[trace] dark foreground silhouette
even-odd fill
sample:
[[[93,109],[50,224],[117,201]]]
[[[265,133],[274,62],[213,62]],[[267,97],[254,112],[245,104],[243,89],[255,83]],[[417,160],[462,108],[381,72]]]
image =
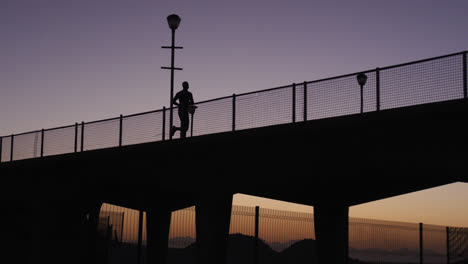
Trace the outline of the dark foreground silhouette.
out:
[[[313,264],[317,263],[316,241],[312,239],[306,239],[297,242],[280,252],[275,251],[260,239],[258,246],[258,264]],[[253,237],[240,234],[234,234],[229,236],[229,243],[227,255],[227,264],[254,264],[254,246],[255,240]],[[135,263],[137,250],[135,244],[121,243],[117,243],[112,245],[109,256],[109,264],[126,263]],[[196,243],[194,243],[185,248],[169,248],[168,253],[167,264],[196,264]],[[372,262],[362,261],[350,258],[348,264],[355,264],[360,263],[365,264],[375,264]],[[145,262],[146,248],[142,248],[142,258],[144,264]],[[456,262],[456,264],[468,263],[468,262]],[[392,264],[390,261],[386,264]]]

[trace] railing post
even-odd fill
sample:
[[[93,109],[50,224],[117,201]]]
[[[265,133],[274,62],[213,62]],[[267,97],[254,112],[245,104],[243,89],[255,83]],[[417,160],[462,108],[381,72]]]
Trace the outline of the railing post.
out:
[[[11,139],[10,154],[10,161],[13,161],[13,157],[14,141],[14,134],[11,135]]]
[[[304,99],[304,111],[303,120],[306,121],[307,121],[307,83],[308,82],[304,81],[303,87],[304,91],[303,89]]]
[[[2,145],[3,137],[0,137],[0,164],[2,161]]]
[[[449,228],[447,225],[446,230],[446,255],[447,259],[446,260],[447,264],[450,264],[450,239],[449,232]]]
[[[380,69],[378,68],[376,68],[376,111],[380,111]]]
[[[464,99],[466,99],[468,98],[467,93],[467,85],[468,81],[467,72],[467,52],[466,50],[463,54],[463,85]]]
[[[41,146],[40,153],[40,157],[43,157],[44,149],[44,129],[42,129],[41,132]]]
[[[297,84],[293,83],[292,88],[292,123],[295,123],[296,121],[296,85]]]
[[[74,150],[75,154],[77,152],[78,138],[78,124],[76,121],[75,126],[75,139],[74,146]]]
[[[420,257],[420,264],[423,264],[423,223],[419,223],[419,249],[420,253],[419,251]]]
[[[119,120],[119,147],[123,146],[122,145],[122,134],[123,120],[123,116],[121,113]]]
[[[137,257],[137,264],[142,264],[142,257],[141,259],[142,253],[142,238],[143,220],[143,211],[139,211],[139,215],[138,230],[138,240]]]
[[[164,105],[163,110],[163,114],[162,129],[162,139],[164,142],[165,138],[165,134],[166,120],[166,108]]]
[[[259,240],[259,206],[256,206],[255,209],[255,228],[254,253],[254,264],[258,264],[259,262]]]
[[[84,121],[82,121],[81,128],[81,144],[80,151],[83,152],[84,146],[84,123],[85,125]]]
[[[235,131],[236,127],[236,94],[233,94],[232,99],[232,131]]]

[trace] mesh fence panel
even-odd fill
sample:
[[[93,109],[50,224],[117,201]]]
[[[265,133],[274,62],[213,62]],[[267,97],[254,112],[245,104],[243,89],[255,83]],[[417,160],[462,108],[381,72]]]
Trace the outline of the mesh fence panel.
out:
[[[307,112],[308,120],[353,114],[359,113],[361,105],[360,89],[361,89],[357,82],[355,75],[352,75],[339,78],[309,83],[307,85]],[[366,73],[368,77],[366,85],[363,88],[363,112],[376,111],[376,72]]]
[[[77,151],[81,150],[80,149],[81,129],[81,125],[75,128],[75,126],[49,130],[44,131],[44,156],[56,155],[61,154],[71,153],[75,151],[75,140],[77,145]],[[77,134],[75,139],[75,132]]]
[[[305,113],[304,106],[304,102],[308,101],[306,100],[308,99],[304,98],[305,93],[304,92],[304,83],[300,83],[302,84],[296,84],[295,99],[295,120],[296,122],[305,121],[304,118],[304,111]]]
[[[106,223],[107,219],[109,217],[112,230],[112,239],[120,238],[119,242],[138,244],[138,231],[139,215],[139,211],[106,203],[102,205],[100,213],[100,222]],[[142,240],[145,245],[146,241],[146,214],[143,214],[143,219],[142,232],[143,238]]]
[[[367,263],[419,263],[419,224],[358,218],[349,218],[349,258]],[[314,217],[312,213],[302,213],[260,208],[259,215],[259,238],[284,259],[293,260],[294,249],[308,247],[306,251],[313,255],[315,251],[315,243],[300,243],[315,240]],[[109,234],[111,263],[133,263],[136,258],[138,234],[139,211],[108,204],[104,204],[101,209],[100,218],[100,230]],[[447,263],[447,246],[449,249],[450,263],[465,263],[468,259],[468,228],[445,227],[423,224],[423,254],[424,263]],[[175,249],[184,249],[196,241],[195,206],[172,212],[168,246]],[[233,205],[232,209],[229,235],[240,234],[251,237],[255,237],[255,207]],[[146,214],[143,214],[142,237],[142,244],[146,246]],[[265,255],[259,254],[259,263],[266,263]],[[253,239],[245,239],[235,242],[252,243]],[[123,261],[124,254],[132,257],[131,261]],[[254,244],[243,245],[250,250],[255,249]],[[449,248],[447,244],[447,228],[449,232]],[[182,251],[174,251],[172,258]]]
[[[167,109],[166,112],[166,119],[165,138],[168,139],[169,139],[170,131],[170,109]],[[178,114],[178,109],[179,108],[175,107],[173,109],[173,126],[180,127],[180,120]],[[173,139],[177,139],[180,138],[180,132],[178,131],[174,134]],[[188,133],[187,131],[187,136],[189,136],[190,130]]]
[[[424,224],[423,227],[423,257],[424,263],[439,264],[445,264],[447,261],[447,256],[446,231],[446,227],[441,226]]]
[[[381,70],[380,82],[381,100],[382,109],[394,108],[448,100],[463,98],[463,78],[462,55],[457,55],[419,63],[402,66]]]
[[[197,108],[193,116],[193,136],[203,135],[208,134],[231,131],[232,129],[232,97],[225,98],[216,100],[198,104],[196,104]],[[188,137],[191,134],[190,125],[187,135]],[[192,119],[189,121],[192,122]]]
[[[281,124],[292,122],[292,87],[277,89],[236,96],[236,130],[246,129]]]
[[[13,160],[20,160],[24,159],[40,157],[41,147],[41,131],[24,134],[14,136],[13,151]]]
[[[314,219],[313,214],[307,213],[292,212],[260,208],[259,217],[259,237],[273,249],[278,252],[280,252],[297,242],[307,239],[315,239]]]
[[[172,212],[169,236],[168,247],[171,248],[185,248],[194,243],[196,239],[195,214],[195,206],[191,207]]]
[[[105,235],[105,239],[101,245],[108,253],[108,259],[107,263],[123,263],[128,264],[133,263],[137,260],[138,248],[139,211],[110,204],[103,204],[101,208],[99,219],[100,233]],[[146,249],[146,214],[143,212],[142,229],[142,249]],[[146,257],[143,251],[142,257],[144,261]]]
[[[349,218],[349,256],[353,259],[358,259],[361,261],[399,263],[415,263],[419,262],[419,225],[410,223],[354,218]]]
[[[464,69],[465,67],[464,74],[464,89],[467,88],[468,90],[468,87],[465,86],[468,86],[468,58],[467,54],[468,54],[466,51],[463,57],[464,57]]]
[[[248,236],[255,236],[255,207],[239,206],[233,206],[231,216],[230,229],[229,234],[242,234]]]
[[[468,228],[449,227],[449,249],[450,263],[468,263]]]
[[[114,147],[118,146],[119,140],[120,121],[117,117],[116,119],[85,124],[84,131],[84,144],[83,151],[98,149]]]
[[[128,145],[144,143],[162,140],[163,136],[163,118],[164,112],[162,111],[155,112],[138,115],[128,117],[124,117],[122,123],[122,145]],[[166,115],[168,112],[166,110]]]
[[[1,157],[1,161],[3,162],[10,161],[11,147],[11,136],[7,137],[2,137],[2,144]]]

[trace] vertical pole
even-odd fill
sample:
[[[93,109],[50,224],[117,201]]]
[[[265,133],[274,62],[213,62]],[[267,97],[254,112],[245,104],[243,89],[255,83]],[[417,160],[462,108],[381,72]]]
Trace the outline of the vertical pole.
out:
[[[305,80],[303,86],[304,92],[303,90],[304,98],[304,121],[307,121],[307,83]]]
[[[83,152],[84,146],[84,121],[82,121],[81,126],[81,149],[80,147],[81,152]]]
[[[120,233],[121,237],[121,243],[123,240],[123,234],[124,224],[125,212],[122,212],[121,227],[121,235]]]
[[[233,94],[232,99],[232,131],[235,131],[236,121],[236,94]]]
[[[13,156],[14,140],[14,134],[11,135],[11,139],[10,154],[10,161],[13,161]]]
[[[40,157],[43,157],[44,149],[44,129],[42,129],[41,132],[41,146],[40,153]]]
[[[74,146],[74,150],[75,154],[77,152],[78,136],[78,124],[76,121],[75,126],[75,139]]]
[[[380,111],[380,69],[378,68],[376,68],[376,111]]]
[[[162,124],[163,122],[162,127],[162,139],[164,142],[165,138],[165,134],[166,120],[166,108],[164,105],[163,110],[163,120]]]
[[[122,131],[123,125],[123,116],[121,113],[119,120],[119,147],[123,146],[122,145],[122,135],[123,129]]]
[[[293,83],[292,88],[292,123],[295,123],[296,121],[296,85],[297,84]]]
[[[143,217],[143,211],[139,211],[139,215],[138,232],[138,240],[137,257],[137,264],[142,264],[142,257],[141,259],[142,253],[141,254],[142,248],[142,235]]]
[[[258,248],[259,242],[259,206],[256,206],[255,209],[255,228],[254,253],[254,264],[258,264],[259,262],[259,256],[258,252],[259,246]]]
[[[419,247],[420,253],[419,251],[420,257],[420,264],[423,264],[423,223],[419,223]]]
[[[362,115],[363,111],[363,85],[360,85],[360,112]]]
[[[466,99],[468,98],[467,93],[467,81],[468,83],[467,76],[467,53],[466,50],[463,54],[463,85],[464,99]]]
[[[447,264],[450,264],[450,237],[449,228],[447,225],[446,230],[446,250]]]
[[[0,164],[2,161],[2,145],[3,137],[0,137]]]
[[[191,129],[191,135],[189,136],[193,137],[193,123],[194,115],[192,112],[191,117],[191,123],[190,121]]]
[[[170,132],[173,126],[173,103],[174,77],[174,61],[175,51],[174,53],[175,47],[175,29],[172,29],[172,36],[171,55],[171,69],[170,96],[170,119],[169,130]],[[169,133],[169,139],[172,140],[172,133]]]

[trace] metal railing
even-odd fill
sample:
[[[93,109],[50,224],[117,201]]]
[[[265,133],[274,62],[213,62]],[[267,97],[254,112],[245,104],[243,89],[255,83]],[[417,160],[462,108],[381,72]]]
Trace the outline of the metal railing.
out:
[[[360,113],[361,108],[367,112],[449,100],[467,98],[467,50],[458,53],[359,72],[367,74],[368,78],[361,99],[360,87],[356,80],[356,73],[318,80],[294,84],[280,87],[224,97],[196,103],[197,111],[191,117],[191,127],[188,134],[194,136],[311,120]],[[0,137],[0,162],[11,161],[128,145],[167,140],[169,139],[168,109],[164,108],[159,110],[90,122],[83,122],[68,126],[46,129]],[[178,119],[174,117],[174,125],[180,125]]]

